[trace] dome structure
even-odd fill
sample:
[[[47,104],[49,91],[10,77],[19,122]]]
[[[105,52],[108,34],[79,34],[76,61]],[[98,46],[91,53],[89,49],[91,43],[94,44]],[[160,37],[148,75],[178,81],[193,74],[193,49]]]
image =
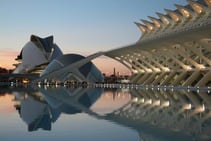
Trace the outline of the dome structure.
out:
[[[74,80],[82,82],[82,81],[91,82],[102,82],[104,78],[100,70],[90,61],[86,63],[78,67],[79,68],[75,68],[72,70],[68,70],[68,71],[64,73],[60,73],[59,75],[55,75],[51,77],[50,77],[47,79],[54,80],[59,80],[64,82],[66,80]],[[85,59],[85,57],[77,54],[66,54],[59,57],[58,57],[51,62],[40,75],[41,77],[47,74],[54,72],[63,68],[67,66],[75,63],[81,60]]]
[[[57,57],[63,55],[62,51],[60,49],[57,45],[53,43],[53,36],[50,36],[45,38],[41,38],[37,36],[33,35],[31,35],[31,38],[29,42],[25,44],[21,51],[20,55],[17,56],[16,60],[21,62],[15,66],[17,66],[13,73],[31,73],[29,72],[39,73],[45,68],[47,64]],[[40,71],[37,71],[38,70]]]

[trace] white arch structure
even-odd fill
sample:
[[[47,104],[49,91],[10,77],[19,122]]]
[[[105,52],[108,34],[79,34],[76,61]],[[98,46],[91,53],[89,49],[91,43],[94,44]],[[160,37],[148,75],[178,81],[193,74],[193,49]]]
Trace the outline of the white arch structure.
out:
[[[131,71],[132,75],[130,79],[131,83],[150,85],[165,85],[201,87],[211,87],[211,0],[199,0],[195,1],[191,0],[187,0],[189,4],[185,6],[177,5],[175,3],[176,10],[171,10],[165,9],[167,14],[155,13],[158,15],[159,19],[152,17],[148,18],[152,21],[142,20],[143,24],[135,22],[135,23],[142,32],[141,38],[134,44],[105,52],[100,52],[89,56],[73,64],[68,65],[62,69],[44,76],[35,81],[41,81],[47,78],[51,79],[67,73],[71,70],[80,76],[77,72],[77,68],[93,59],[103,55],[110,57],[118,61],[127,67]]]
[[[132,73],[131,82],[133,83],[149,85],[167,85],[182,86],[205,87],[211,86],[211,0],[200,0],[196,1],[190,0],[186,0],[189,4],[185,6],[175,4],[176,10],[171,10],[165,9],[167,14],[155,13],[158,15],[159,19],[153,17],[149,17],[150,21],[142,20],[143,24],[135,22],[135,23],[142,32],[142,36],[135,44],[105,52],[105,55],[110,57],[122,63],[130,69]]]
[[[88,81],[88,82],[90,81],[88,79],[83,76],[79,70],[80,67],[89,62],[89,61],[94,59],[104,54],[102,53],[104,52],[98,52],[96,53],[86,57],[85,58],[78,61],[74,63],[68,65],[62,68],[52,72],[46,74],[32,81],[32,83],[36,83],[46,80],[60,80],[62,82],[66,81],[66,77],[67,78],[71,75],[75,75],[73,76],[78,77],[78,80],[84,81]],[[90,82],[90,83],[94,83],[92,82]]]

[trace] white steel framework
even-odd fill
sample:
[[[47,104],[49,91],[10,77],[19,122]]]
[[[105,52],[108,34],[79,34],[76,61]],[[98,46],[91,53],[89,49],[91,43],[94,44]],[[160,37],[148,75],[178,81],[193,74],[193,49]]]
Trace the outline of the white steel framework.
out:
[[[142,32],[142,36],[135,44],[106,52],[105,55],[115,59],[127,66],[131,70],[132,74],[130,81],[133,83],[149,85],[167,85],[182,86],[205,87],[211,86],[211,0],[201,0],[195,1],[191,0],[187,0],[189,4],[185,6],[179,5],[175,5],[177,9],[175,10],[171,10],[165,9],[167,14],[155,13],[158,15],[159,19],[152,17],[148,18],[152,21],[142,20],[143,24],[135,22],[135,23]]]

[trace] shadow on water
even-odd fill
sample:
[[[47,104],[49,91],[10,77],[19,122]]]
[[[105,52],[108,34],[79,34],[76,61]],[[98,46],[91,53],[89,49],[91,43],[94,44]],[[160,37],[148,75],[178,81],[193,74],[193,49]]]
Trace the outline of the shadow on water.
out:
[[[112,112],[105,114],[100,114],[91,109],[91,106],[95,104],[106,91],[112,91],[112,95],[123,93],[124,89],[109,89],[109,90],[101,88],[83,88],[79,87],[75,88],[69,88],[60,87],[56,88],[50,88],[46,89],[42,88],[28,88],[23,91],[20,89],[8,89],[15,97],[16,102],[15,106],[21,117],[28,127],[28,131],[35,131],[39,129],[48,130],[52,130],[52,123],[56,122],[62,113],[70,115],[81,113],[85,113],[99,120],[105,120],[124,127],[132,129],[139,134],[140,140],[182,140],[211,140],[211,112],[210,108],[211,104],[211,96],[205,92],[200,93],[196,92],[178,91],[148,90],[144,89],[127,89],[131,96],[128,102],[112,110]]]

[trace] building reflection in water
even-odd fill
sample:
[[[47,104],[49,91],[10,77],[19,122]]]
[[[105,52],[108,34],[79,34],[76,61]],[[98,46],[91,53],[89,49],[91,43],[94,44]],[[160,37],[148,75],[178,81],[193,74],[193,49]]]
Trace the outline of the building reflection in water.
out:
[[[14,93],[16,100],[16,107],[20,114],[20,116],[27,125],[29,131],[34,131],[40,128],[47,130],[51,130],[51,123],[55,122],[60,117],[61,113],[72,114],[84,112],[95,118],[109,121],[133,129],[139,133],[141,140],[188,140],[192,139],[201,140],[207,140],[211,139],[211,112],[210,108],[211,102],[211,96],[206,92],[201,92],[175,91],[171,90],[167,91],[158,90],[132,89],[126,94],[121,92],[120,90],[104,91],[104,96],[101,96],[104,90],[93,88],[84,89],[82,88],[73,89],[59,88],[54,89],[40,89],[39,92],[28,93],[28,94]],[[97,101],[103,98],[109,100],[117,101],[118,97],[124,99],[125,96],[127,100],[123,102],[105,114],[98,113],[95,109],[99,105]],[[106,102],[99,102],[102,104],[105,106]]]
[[[119,110],[114,113],[116,116],[125,118],[131,120],[139,121],[140,124],[145,123],[154,127],[159,127],[159,129],[166,129],[176,133],[177,132],[186,134],[198,139],[211,139],[211,112],[210,108],[211,102],[211,98],[209,94],[205,92],[200,92],[174,91],[138,90],[132,89],[131,93],[136,96],[131,104]],[[145,131],[144,129],[139,132],[144,139],[144,135],[148,135],[148,133],[144,133]],[[138,123],[134,128],[139,129]],[[148,138],[150,137],[145,137]]]
[[[75,89],[55,88],[52,89],[50,88],[46,90],[44,89],[40,89],[40,92],[21,93],[13,92],[15,96],[16,102],[16,108],[19,112],[20,116],[23,120],[28,126],[28,131],[34,131],[39,129],[40,128],[46,130],[51,130],[51,123],[56,122],[59,117],[61,113],[72,114],[80,113],[83,111],[87,111],[92,104],[95,103],[102,93],[102,89],[85,89],[79,88]]]

